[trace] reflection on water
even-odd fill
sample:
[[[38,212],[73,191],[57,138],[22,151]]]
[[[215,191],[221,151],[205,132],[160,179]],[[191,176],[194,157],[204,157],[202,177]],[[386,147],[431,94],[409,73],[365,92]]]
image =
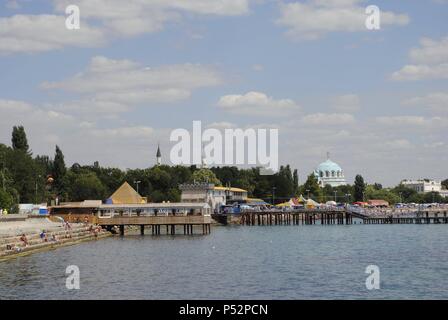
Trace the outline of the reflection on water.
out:
[[[448,231],[448,227],[443,225],[394,225],[239,227],[215,227],[209,236],[138,236],[116,237],[40,253],[0,263],[0,299],[277,299],[383,299],[413,299],[448,298],[448,268],[445,263],[448,252],[448,247],[444,244]],[[370,291],[365,288],[365,267],[371,264],[379,265],[381,273],[381,290]],[[65,270],[68,265],[78,265],[81,273],[81,290],[67,290],[65,286],[66,277]]]

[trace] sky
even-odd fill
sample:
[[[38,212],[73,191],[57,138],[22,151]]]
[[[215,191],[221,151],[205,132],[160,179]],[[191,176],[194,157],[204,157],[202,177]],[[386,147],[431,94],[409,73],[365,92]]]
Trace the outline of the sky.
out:
[[[164,163],[169,163],[170,133],[177,128],[192,130],[192,121],[201,120],[204,128],[277,128],[279,132],[279,162],[298,169],[301,181],[330,155],[344,170],[348,181],[352,182],[356,174],[362,174],[367,182],[392,186],[404,179],[432,178],[440,180],[448,178],[446,163],[448,156],[448,0],[396,0],[392,1],[334,0],[281,1],[271,0],[0,0],[0,143],[10,145],[12,127],[19,124],[25,127],[33,154],[53,155],[56,143],[63,150],[67,163],[93,164],[97,160],[103,166],[126,168],[144,168],[154,165],[157,146],[159,142]],[[374,4],[381,9],[381,30],[367,30],[365,8]],[[80,30],[66,29],[67,5],[77,5],[80,10]]]

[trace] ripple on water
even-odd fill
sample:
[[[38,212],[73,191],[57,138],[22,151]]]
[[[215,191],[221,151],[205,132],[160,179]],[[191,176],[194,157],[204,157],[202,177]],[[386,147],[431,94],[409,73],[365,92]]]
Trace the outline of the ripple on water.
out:
[[[448,269],[445,264],[448,248],[443,244],[448,232],[448,227],[441,225],[364,225],[360,226],[289,226],[267,227],[215,227],[209,236],[162,236],[158,237],[144,236],[116,237],[62,248],[0,263],[0,297],[5,299],[234,299],[411,299],[448,298]],[[381,290],[370,291],[365,288],[365,267],[370,264],[379,265],[381,272]],[[81,272],[81,290],[66,290],[65,285],[65,270],[68,265],[78,265]]]

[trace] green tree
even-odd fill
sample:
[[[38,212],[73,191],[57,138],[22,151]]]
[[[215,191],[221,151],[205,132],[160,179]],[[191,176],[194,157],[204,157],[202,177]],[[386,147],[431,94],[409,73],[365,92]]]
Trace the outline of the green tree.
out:
[[[26,134],[23,126],[15,126],[13,127],[12,136],[12,146],[13,150],[19,150],[25,153],[30,153],[29,147]]]
[[[11,213],[11,208],[14,206],[15,202],[15,201],[12,195],[8,192],[2,188],[0,188],[0,209],[7,209],[9,213],[10,211]]]
[[[448,189],[448,179],[446,179],[441,182],[441,183],[444,189]]]
[[[57,195],[59,195],[63,194],[65,190],[64,179],[67,172],[66,165],[65,166],[64,156],[59,146],[56,146],[55,153],[55,155],[53,163],[53,170],[52,174],[54,181],[54,189]]]
[[[425,203],[443,203],[444,201],[443,197],[437,192],[427,192],[429,193],[425,193],[423,198]]]
[[[39,171],[34,161],[29,154],[25,153],[21,150],[12,150],[8,155],[6,161],[6,166],[9,172],[9,174],[13,183],[12,187],[18,192],[18,201],[21,203],[31,203],[35,202],[36,198],[36,188],[35,188],[38,177],[38,173]]]
[[[299,178],[297,169],[294,169],[293,174],[293,191],[295,196],[298,196],[299,194]]]
[[[383,189],[382,184],[378,183],[374,183],[373,185],[376,190],[380,190]]]
[[[407,187],[402,184],[401,184],[392,189],[392,190],[400,199],[400,201],[405,203],[412,202],[414,202],[409,200],[413,198],[414,198],[417,193],[415,190]]]
[[[106,189],[94,172],[75,174],[71,172],[67,175],[67,180],[70,181],[69,186],[69,197],[72,201],[95,200],[101,200],[105,199],[106,195]]]
[[[310,197],[317,201],[321,201],[322,195],[322,191],[320,187],[319,188],[318,180],[314,173],[311,173],[307,178],[307,179],[305,183],[302,187],[302,191],[305,195],[306,196],[310,195]]]
[[[354,201],[364,201],[364,195],[366,187],[366,185],[362,176],[358,174],[357,176],[356,174],[354,185]]]
[[[221,182],[211,170],[206,168],[202,168],[198,170],[197,170],[193,173],[191,178],[191,182],[202,183],[212,183],[216,185],[214,186],[221,186],[222,184]]]

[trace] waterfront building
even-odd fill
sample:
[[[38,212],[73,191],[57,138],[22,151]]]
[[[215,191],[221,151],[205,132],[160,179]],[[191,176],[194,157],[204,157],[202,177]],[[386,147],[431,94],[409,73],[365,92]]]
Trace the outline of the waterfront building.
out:
[[[386,208],[389,207],[389,202],[384,200],[378,199],[379,200],[371,199],[373,200],[368,200],[368,205],[372,207],[382,208]]]
[[[427,179],[421,179],[419,180],[402,180],[401,184],[406,187],[414,190],[418,192],[418,193],[441,192],[442,190],[442,186],[440,181],[433,180]]]
[[[336,163],[330,160],[329,153],[327,153],[327,160],[319,165],[314,172],[314,173],[318,180],[320,187],[324,187],[325,185],[329,185],[335,187],[343,185],[347,185],[345,177],[344,172],[340,166]]]
[[[195,183],[193,184],[181,184],[179,187],[181,191],[181,202],[191,202],[189,203],[203,202],[208,203],[214,212],[218,212],[221,206],[228,204],[236,203],[242,203],[247,201],[247,191],[241,188],[225,187],[216,186],[210,183]]]
[[[146,197],[142,197],[135,189],[130,186],[128,182],[124,182],[106,201],[106,204],[138,204],[147,203],[147,199]]]

